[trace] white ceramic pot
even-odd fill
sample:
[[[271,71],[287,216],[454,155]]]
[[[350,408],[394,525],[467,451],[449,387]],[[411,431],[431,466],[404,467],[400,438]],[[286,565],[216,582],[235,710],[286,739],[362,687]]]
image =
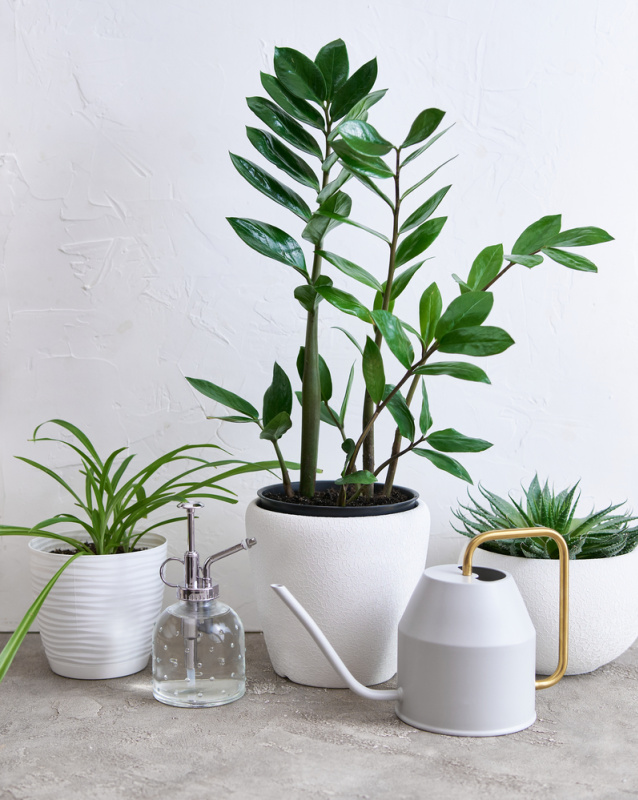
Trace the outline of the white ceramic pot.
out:
[[[570,560],[569,621],[569,652],[567,674],[580,674],[590,672],[612,661],[628,649],[638,636],[638,549],[625,555],[608,558]],[[537,633],[536,660],[537,674],[550,675],[556,669],[558,650],[558,628],[559,562],[555,560],[526,558],[497,554],[478,548],[472,563],[506,571],[512,574],[525,601]]]
[[[42,641],[50,667],[56,673],[65,677],[85,679],[114,678],[138,672],[146,667],[151,651],[153,627],[162,607],[163,585],[159,577],[159,567],[167,557],[166,537],[150,532],[139,543],[149,549],[131,553],[80,557],[64,571],[50,592],[38,616]],[[37,595],[69,556],[49,552],[65,545],[57,540],[37,538],[29,542],[32,586]]]
[[[261,508],[256,500],[249,505],[246,515],[247,536],[257,538],[257,545],[249,551],[255,593],[269,656],[277,674],[300,684],[340,689],[347,686],[325,659],[308,633],[270,587],[274,583],[286,585],[315,619],[349,669],[361,683],[372,685],[388,680],[396,673],[398,623],[425,566],[430,526],[429,509],[420,500],[412,510],[378,516],[348,517],[320,517],[280,513]]]

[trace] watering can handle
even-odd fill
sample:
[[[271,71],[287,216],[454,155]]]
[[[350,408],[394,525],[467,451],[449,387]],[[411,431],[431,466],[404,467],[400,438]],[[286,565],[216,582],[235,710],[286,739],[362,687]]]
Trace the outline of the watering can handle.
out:
[[[524,538],[551,537],[558,545],[560,564],[559,628],[559,656],[557,669],[551,676],[535,681],[536,690],[548,688],[556,684],[564,675],[567,667],[568,651],[569,572],[569,552],[565,541],[562,535],[550,529],[539,527],[489,531],[475,536],[468,545],[465,551],[463,559],[462,572],[464,576],[472,576],[472,558],[475,551],[481,544],[489,541],[505,539]]]

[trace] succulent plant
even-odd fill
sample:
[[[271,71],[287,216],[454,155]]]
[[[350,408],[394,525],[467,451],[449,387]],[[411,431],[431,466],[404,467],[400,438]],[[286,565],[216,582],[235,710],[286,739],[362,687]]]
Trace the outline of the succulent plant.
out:
[[[471,538],[480,533],[491,530],[502,530],[525,527],[548,527],[563,535],[567,543],[571,559],[595,559],[622,555],[632,551],[638,544],[638,526],[630,526],[638,517],[631,516],[630,512],[615,513],[623,504],[610,505],[600,511],[593,510],[588,514],[577,517],[576,513],[580,495],[577,491],[579,483],[556,493],[546,480],[542,489],[537,474],[526,489],[522,487],[525,503],[516,501],[510,494],[506,500],[479,485],[479,491],[488,502],[489,508],[482,506],[469,494],[471,505],[462,505],[452,513],[463,524],[463,529],[454,528],[457,532]],[[533,558],[558,559],[558,551],[555,543],[545,538],[531,538],[494,541],[481,545],[484,549],[503,554]]]

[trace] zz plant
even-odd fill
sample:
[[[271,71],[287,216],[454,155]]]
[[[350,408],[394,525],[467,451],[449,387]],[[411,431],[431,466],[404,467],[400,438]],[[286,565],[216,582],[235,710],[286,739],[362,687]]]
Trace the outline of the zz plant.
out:
[[[515,342],[503,329],[485,324],[494,303],[492,286],[514,267],[535,268],[547,258],[576,271],[596,272],[596,266],[587,258],[564,249],[607,242],[613,237],[598,227],[562,230],[561,215],[545,216],[525,229],[507,255],[501,243],[481,249],[465,278],[452,275],[461,293],[445,307],[438,284],[432,282],[421,295],[411,324],[395,311],[395,305],[425,263],[424,253],[435,243],[448,217],[434,215],[452,187],[445,186],[413,202],[447,161],[433,167],[428,158],[430,149],[449,128],[440,129],[445,112],[429,107],[416,116],[401,144],[393,144],[368,122],[368,111],[382,99],[386,90],[373,90],[378,69],[374,58],[350,74],[346,44],[338,39],[322,47],[314,60],[291,48],[275,48],[274,75],[261,73],[262,86],[270,98],[248,97],[248,107],[268,129],[247,127],[248,140],[262,157],[303,187],[308,199],[252,161],[231,153],[231,160],[242,177],[263,194],[290,211],[301,224],[300,236],[312,248],[308,260],[298,239],[265,221],[232,217],[228,221],[240,238],[255,251],[292,269],[304,281],[294,289],[294,296],[306,312],[305,340],[296,362],[302,386],[298,396],[302,406],[300,495],[314,497],[321,421],[340,429],[345,456],[339,504],[347,503],[346,484],[369,496],[385,471],[382,494],[391,495],[399,459],[410,452],[471,484],[469,473],[450,453],[473,453],[490,448],[491,443],[451,429],[434,430],[425,381],[444,374],[458,380],[491,383],[481,367],[465,361],[447,360],[447,356],[485,357],[501,353]],[[351,435],[346,415],[354,376],[353,367],[339,411],[331,405],[333,378],[318,348],[318,315],[322,300],[369,326],[363,343],[350,330],[341,328],[356,349],[365,384],[362,428]],[[293,391],[291,381],[279,364],[274,365],[272,383],[264,395],[262,413],[248,401],[208,380],[188,378],[195,390],[238,413],[218,419],[258,425],[261,438],[272,442],[281,465],[285,494],[294,495],[278,441],[292,426]],[[356,255],[334,253],[325,244],[331,230],[344,224],[386,243],[386,264],[373,271],[356,263]],[[387,213],[387,231],[381,232],[359,221],[344,187],[353,179],[375,194]],[[375,456],[374,431],[378,418],[387,412],[397,426],[391,451],[382,460]],[[334,284],[344,274],[362,287],[356,296]],[[390,382],[386,374],[399,366],[399,377]],[[416,176],[414,168],[426,164]]]

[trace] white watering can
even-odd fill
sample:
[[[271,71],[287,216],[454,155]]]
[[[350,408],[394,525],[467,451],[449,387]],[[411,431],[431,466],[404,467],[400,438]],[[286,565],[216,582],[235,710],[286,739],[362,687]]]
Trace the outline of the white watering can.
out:
[[[398,628],[397,690],[370,689],[355,679],[312,618],[284,585],[271,586],[303,624],[334,668],[354,692],[368,699],[396,701],[395,712],[402,721],[417,728],[437,733],[462,736],[496,736],[520,731],[532,725],[536,719],[535,690],[549,688],[562,678],[567,667],[568,645],[568,594],[569,552],[563,536],[547,528],[492,531],[478,535],[469,542],[464,555],[462,568],[456,565],[435,566],[425,570],[407,606]],[[535,646],[536,634],[522,597],[511,575],[504,571],[472,566],[472,557],[476,548],[488,540],[549,536],[558,544],[560,560],[560,607],[558,668],[550,677],[535,680]]]

